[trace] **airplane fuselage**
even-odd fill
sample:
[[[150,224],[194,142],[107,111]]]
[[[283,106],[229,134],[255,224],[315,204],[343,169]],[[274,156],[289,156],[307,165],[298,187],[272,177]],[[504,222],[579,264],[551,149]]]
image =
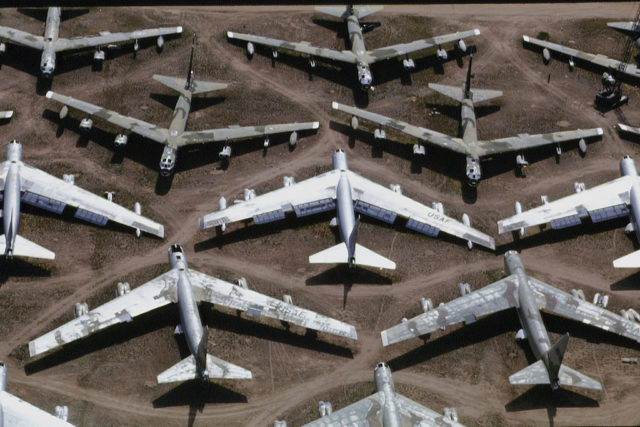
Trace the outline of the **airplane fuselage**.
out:
[[[3,212],[3,222],[6,245],[5,255],[11,256],[13,251],[15,239],[18,231],[20,216],[20,210],[21,182],[20,177],[21,155],[22,149],[20,144],[15,141],[11,141],[8,146],[7,153],[7,161],[10,162],[8,172],[6,177],[4,189]]]
[[[57,7],[50,7],[48,9],[44,33],[44,48],[41,57],[40,69],[43,76],[51,78],[56,66],[56,60],[55,43],[57,42],[59,35],[59,29],[61,12],[61,8]]]
[[[351,185],[346,174],[342,173],[337,185],[336,196],[336,205],[338,225],[341,239],[347,245],[349,253],[349,265],[353,265],[353,259],[355,244],[351,248],[349,244],[351,235],[354,230],[356,222]],[[333,155],[333,166],[334,170],[347,171],[348,167],[346,156],[343,150],[336,150]]]
[[[163,176],[169,176],[174,168],[177,157],[177,152],[179,145],[178,140],[186,129],[187,121],[191,106],[192,94],[189,90],[185,89],[184,91],[179,92],[178,99],[175,106],[172,118],[170,123],[168,140],[161,157],[160,166],[160,171]]]
[[[366,48],[364,42],[361,25],[357,16],[351,13],[346,19],[347,29],[351,45],[351,52],[359,58],[366,54]],[[358,60],[356,66],[358,77],[358,81],[365,90],[371,86],[372,82],[372,75],[368,64],[362,60]]]
[[[481,169],[479,157],[477,154],[473,154],[476,150],[478,141],[477,132],[476,117],[472,99],[466,98],[461,101],[461,117],[462,139],[465,144],[468,148],[471,155],[467,155],[466,162],[466,174],[469,180],[469,184],[472,186],[476,186],[481,177]]]
[[[401,423],[400,412],[396,403],[394,383],[389,367],[384,363],[379,363],[374,370],[374,377],[376,388],[376,392],[384,392],[383,423],[383,427],[400,427]]]
[[[637,241],[640,242],[640,226],[638,222],[640,218],[640,184],[635,163],[629,156],[624,156],[620,162],[620,175],[633,177],[633,182],[630,191],[630,217],[630,221],[633,226]]]
[[[193,289],[187,273],[188,271],[188,266],[181,247],[177,245],[172,245],[169,250],[169,261],[172,267],[178,270],[177,293],[177,301],[182,330],[190,351],[194,356],[196,360],[196,367],[200,378],[204,379],[208,378],[206,371],[206,343],[207,341],[199,314],[197,303],[193,293]]]

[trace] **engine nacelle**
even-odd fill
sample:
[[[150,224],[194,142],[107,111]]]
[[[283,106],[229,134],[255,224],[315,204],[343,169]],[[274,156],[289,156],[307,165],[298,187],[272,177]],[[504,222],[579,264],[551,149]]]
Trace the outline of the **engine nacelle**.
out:
[[[467,283],[462,282],[458,283],[458,288],[461,296],[467,295],[467,294],[471,293],[471,291],[470,284],[468,283]]]
[[[240,277],[235,279],[234,278],[233,283],[236,285],[244,289],[248,289],[248,282],[246,278],[244,277]]]
[[[457,45],[459,50],[464,53],[467,51],[467,47],[463,39],[460,39]]]
[[[458,414],[456,408],[443,408],[444,417],[449,419],[451,421],[457,423],[459,418],[458,419]]]
[[[609,300],[609,296],[605,294],[596,293],[594,296],[593,300],[593,304],[600,307],[605,308],[607,307]]]
[[[294,185],[295,185],[296,182],[294,177],[292,176],[284,176],[283,179],[283,187],[290,187]]]
[[[463,213],[462,220],[463,224],[468,227],[470,227],[470,219],[468,215],[469,214]],[[469,250],[471,250],[473,247],[473,243],[471,240],[467,240],[467,245]]]
[[[59,115],[60,120],[64,120],[67,117],[68,113],[68,106],[64,105],[60,108]]]
[[[284,294],[283,297],[283,302],[285,302],[287,304],[293,305],[293,301],[291,295],[287,294]]]
[[[407,58],[402,61],[403,67],[406,71],[411,71],[415,69],[415,63],[413,59]]]
[[[468,185],[472,187],[476,187],[481,177],[481,167],[478,159],[470,157],[466,157],[466,175],[468,179]]]
[[[227,202],[225,197],[220,197],[219,202],[219,210],[221,211],[227,208]],[[220,231],[224,232],[226,229],[226,223],[224,223],[219,226],[220,227]]]
[[[570,292],[574,297],[583,301],[585,301],[586,300],[584,292],[582,289],[572,289]]]
[[[446,50],[440,47],[439,47],[436,54],[437,58],[442,62],[446,61],[448,59],[448,55]]]
[[[100,49],[94,52],[93,59],[95,63],[100,64],[104,61],[105,57],[105,51],[104,51]]]
[[[160,167],[161,174],[164,176],[170,175],[175,165],[177,154],[177,150],[174,148],[166,145],[161,156]]]
[[[116,136],[114,140],[115,147],[118,149],[124,148],[126,145],[128,141],[128,137],[125,133],[121,133],[117,135]]]
[[[610,74],[608,72],[604,72],[602,76],[602,84],[605,86],[614,86],[616,82],[615,78]]]
[[[0,55],[3,55],[6,51],[6,44],[4,42],[0,42]]]
[[[115,194],[115,192],[111,191],[105,191],[104,193],[108,201],[111,202],[113,201],[113,197]]]
[[[331,414],[332,412],[332,406],[331,402],[327,401],[328,402],[320,401],[319,400],[318,408],[320,416],[321,417],[323,417]]]
[[[540,196],[541,200],[541,204],[547,204],[549,203],[548,198],[548,196],[546,195],[542,195]]]
[[[434,308],[433,302],[431,298],[426,298],[422,297],[421,299],[420,297],[420,306],[423,312],[425,313]]]
[[[584,182],[574,182],[574,187],[575,193],[579,193],[584,191],[586,190],[586,186]]]
[[[254,189],[251,189],[245,188],[243,194],[244,201],[248,201],[253,199],[256,197],[256,193]]]
[[[134,52],[137,52],[139,49],[139,44],[138,39],[136,39],[133,46]]]
[[[586,142],[584,138],[581,138],[579,141],[578,145],[581,155],[583,156],[585,155],[587,150],[587,146]]]
[[[273,49],[272,51],[272,55],[273,59],[277,59],[278,57],[278,51],[277,49]]]
[[[69,411],[68,406],[64,405],[66,406],[55,406],[54,412],[54,416],[64,421],[68,421],[68,417]]]
[[[550,51],[546,48],[544,48],[542,52],[542,54],[543,60],[545,64],[548,64],[551,58],[551,56]]]
[[[156,45],[158,50],[162,50],[164,45],[164,39],[162,35],[161,35],[157,38]]]
[[[413,147],[413,152],[414,156],[425,156],[426,154],[426,149],[424,145],[422,144],[414,144]]]
[[[529,164],[524,155],[519,153],[516,157],[516,166],[522,176],[526,176],[526,168],[527,168]]]
[[[568,63],[570,71],[574,71],[573,70],[575,66],[575,63],[573,57],[570,57]]]
[[[219,153],[219,159],[222,160],[227,160],[231,157],[232,151],[231,146],[227,145],[225,145],[221,151]]]
[[[383,129],[379,128],[374,130],[374,139],[379,140],[385,140],[386,138],[386,133]]]
[[[313,69],[314,68],[316,67],[316,62],[314,58],[312,57],[310,57],[308,63],[309,63],[309,67]]]
[[[289,145],[292,147],[296,146],[298,138],[298,133],[295,131],[293,131],[290,135],[289,141]]]
[[[116,297],[119,297],[124,295],[130,292],[131,290],[130,284],[127,282],[119,282],[117,283],[116,292]]]
[[[265,149],[266,148],[269,147],[270,141],[270,139],[268,135],[266,136],[265,137],[263,145]]]
[[[73,174],[63,174],[63,181],[70,184],[75,184],[75,175]]]
[[[520,202],[518,201],[517,200],[514,204],[514,210],[516,215],[518,215],[522,213],[522,207]],[[523,237],[524,235],[524,227],[522,227],[519,229],[519,233],[520,237]]]
[[[74,317],[77,318],[86,314],[88,314],[89,310],[88,304],[85,302],[80,302],[75,304],[74,311]]]
[[[255,48],[252,42],[248,42],[246,48],[248,57],[252,57],[255,52]]]
[[[351,126],[353,130],[357,130],[358,128],[358,117],[354,115],[351,119]]]
[[[432,202],[432,209],[433,209],[440,213],[444,215],[444,211],[443,204],[440,202]]]
[[[273,424],[273,427],[287,427],[287,422],[284,420],[275,420]]]
[[[141,206],[139,202],[135,202],[134,207],[134,211],[137,215],[141,215]],[[139,238],[141,234],[141,230],[138,228],[135,229],[136,237]]]
[[[86,133],[87,133],[91,130],[93,125],[93,121],[92,119],[87,117],[82,119],[79,125],[80,130]]]
[[[402,189],[400,185],[401,184],[390,184],[390,189],[395,192],[399,194],[402,194]]]

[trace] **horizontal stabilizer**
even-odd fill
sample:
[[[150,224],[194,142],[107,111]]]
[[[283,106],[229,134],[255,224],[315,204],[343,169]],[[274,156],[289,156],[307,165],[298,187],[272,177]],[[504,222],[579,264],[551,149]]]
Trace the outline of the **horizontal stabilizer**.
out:
[[[631,133],[633,134],[640,135],[640,128],[636,127],[629,126],[625,124],[621,123],[618,123],[618,129],[623,132]]]
[[[154,74],[153,78],[166,86],[171,88],[180,93],[188,91],[194,94],[199,94],[211,92],[227,88],[228,84],[221,83],[209,82],[196,80],[192,81],[190,89],[185,89],[186,79]]]
[[[442,94],[459,102],[464,100],[465,95],[461,87],[430,83],[428,86],[433,90]],[[503,95],[503,91],[495,90],[470,89],[471,94],[471,98],[474,104],[500,97]]]
[[[326,14],[332,16],[340,18],[345,19],[349,16],[349,7],[341,6],[316,6],[315,9],[318,12]],[[385,7],[382,6],[352,6],[353,14],[359,18],[365,17],[381,10]]]
[[[10,119],[13,115],[13,111],[1,111],[0,114],[0,119]]]
[[[613,261],[613,266],[616,268],[640,268],[640,249],[617,259]]]
[[[539,360],[509,377],[509,383],[516,385],[550,384],[549,374],[542,360]],[[564,365],[561,365],[558,376],[560,385],[600,390],[602,388],[599,382]]]
[[[354,256],[355,260],[355,265],[392,269],[396,269],[396,263],[356,243]],[[348,249],[344,242],[309,256],[309,263],[348,263]]]
[[[37,258],[51,260],[55,259],[55,253],[32,242],[18,235],[17,235],[14,242],[14,246],[12,254],[14,256]],[[6,248],[6,240],[5,235],[0,235],[0,252],[5,254]]]
[[[208,354],[206,355],[207,361],[207,378],[242,379],[252,379],[252,373],[245,369]],[[167,383],[191,380],[201,377],[196,369],[195,357],[191,355],[158,375],[157,378],[158,383]]]

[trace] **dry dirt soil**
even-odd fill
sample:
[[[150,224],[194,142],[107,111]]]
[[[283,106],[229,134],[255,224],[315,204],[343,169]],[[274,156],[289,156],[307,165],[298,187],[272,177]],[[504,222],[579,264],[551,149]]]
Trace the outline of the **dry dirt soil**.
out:
[[[544,316],[553,342],[568,330],[571,336],[564,363],[602,382],[603,392],[512,387],[507,376],[534,362],[530,350],[513,339],[520,326],[514,312],[501,313],[471,324],[383,349],[378,332],[419,311],[419,297],[431,297],[436,304],[456,297],[458,281],[469,282],[475,290],[503,276],[503,251],[518,248],[529,273],[561,289],[582,288],[590,299],[596,291],[611,295],[611,310],[640,306],[640,277],[635,270],[613,270],[611,260],[637,249],[637,242],[624,234],[625,221],[585,226],[563,232],[531,230],[518,242],[510,234],[498,236],[496,254],[481,248],[468,251],[464,242],[449,238],[432,239],[407,230],[401,223],[390,226],[364,219],[359,242],[397,262],[397,271],[385,272],[308,264],[307,256],[336,243],[327,215],[266,226],[235,224],[221,237],[197,229],[197,218],[218,208],[218,198],[241,199],[243,188],[254,188],[260,193],[281,187],[284,174],[301,180],[330,168],[332,150],[345,149],[352,169],[381,184],[400,183],[405,194],[425,203],[441,200],[447,213],[458,218],[466,211],[477,228],[496,236],[496,220],[512,215],[515,199],[528,208],[538,204],[542,193],[554,199],[573,192],[573,181],[583,181],[589,187],[618,176],[619,158],[640,152],[637,142],[621,138],[613,127],[620,119],[637,126],[640,96],[636,88],[624,86],[631,100],[621,113],[600,113],[592,107],[601,75],[554,60],[545,67],[538,52],[522,47],[521,36],[548,32],[551,40],[619,58],[625,36],[607,28],[605,21],[630,19],[636,6],[631,3],[575,4],[392,6],[364,21],[383,24],[364,36],[370,48],[476,27],[483,33],[467,43],[476,45],[472,87],[503,90],[504,97],[479,109],[478,132],[483,139],[574,128],[603,127],[604,139],[590,144],[585,158],[571,145],[557,162],[552,147],[531,153],[527,178],[516,176],[513,155],[484,161],[484,177],[475,195],[464,189],[464,158],[428,148],[424,162],[411,161],[411,140],[390,131],[384,144],[373,141],[371,125],[354,134],[348,129],[349,117],[330,108],[331,100],[361,107],[449,134],[458,132],[458,107],[429,90],[426,83],[462,84],[468,58],[438,65],[430,52],[416,54],[418,69],[408,77],[396,60],[373,68],[377,90],[366,99],[353,88],[355,71],[349,67],[321,66],[310,80],[304,60],[282,54],[273,67],[269,50],[247,59],[243,46],[226,41],[225,30],[241,31],[343,49],[340,25],[306,7],[96,9],[63,22],[60,36],[67,37],[107,29],[114,31],[162,25],[185,25],[185,35],[167,42],[161,54],[149,42],[134,56],[130,47],[110,52],[101,71],[92,71],[90,54],[61,56],[51,89],[163,126],[169,123],[176,96],[151,78],[154,73],[185,76],[192,32],[198,32],[195,78],[229,83],[229,88],[198,102],[190,116],[188,130],[319,119],[320,131],[301,138],[293,151],[282,137],[263,153],[262,141],[234,144],[234,157],[227,169],[217,161],[218,144],[180,152],[174,179],[168,183],[157,179],[161,148],[134,136],[122,154],[113,150],[114,130],[97,124],[88,137],[81,137],[74,119],[59,125],[56,105],[43,96],[47,87],[37,82],[39,54],[10,45],[0,68],[0,109],[15,109],[15,118],[0,127],[4,140],[17,139],[24,143],[24,161],[54,174],[75,173],[77,184],[94,192],[116,191],[115,201],[129,207],[140,200],[144,214],[164,224],[167,237],[162,241],[117,227],[101,228],[25,208],[20,229],[24,236],[56,252],[55,263],[16,260],[0,265],[0,357],[9,365],[9,391],[51,412],[56,404],[70,405],[70,421],[78,425],[193,425],[266,426],[281,418],[296,426],[316,418],[318,400],[331,400],[335,409],[373,392],[372,369],[377,361],[389,361],[399,391],[435,410],[455,406],[466,425],[640,425],[638,396],[639,366],[621,364],[621,357],[640,357],[637,344],[555,316]],[[179,317],[172,306],[33,360],[28,357],[27,342],[72,318],[73,303],[87,300],[92,308],[111,299],[118,281],[139,285],[168,269],[166,250],[172,242],[184,245],[191,268],[229,280],[244,275],[252,288],[276,297],[290,293],[297,304],[356,325],[359,337],[356,342],[249,318],[217,307],[201,306],[202,319],[210,327],[210,352],[253,371],[254,380],[157,385],[155,376],[188,355],[183,338],[172,333]],[[14,10],[0,10],[0,23],[41,34],[43,22]]]

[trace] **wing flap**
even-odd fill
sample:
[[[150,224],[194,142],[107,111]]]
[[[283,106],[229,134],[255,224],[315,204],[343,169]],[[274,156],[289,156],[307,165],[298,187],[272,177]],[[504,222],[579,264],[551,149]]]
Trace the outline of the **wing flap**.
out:
[[[115,33],[105,32],[94,35],[69,38],[59,38],[54,45],[57,52],[69,50],[76,50],[102,46],[104,45],[126,43],[141,39],[166,35],[182,33],[182,26],[175,27],[165,27],[149,29],[137,30],[130,32],[119,32]]]
[[[268,125],[237,127],[239,126],[231,126],[225,128],[188,132],[184,132],[181,137],[182,141],[184,145],[207,143],[205,142],[228,141],[249,139],[276,134],[283,133],[315,129],[319,128],[319,122],[303,122],[301,123],[273,124]]]
[[[581,129],[543,134],[530,135],[526,134],[504,138],[478,142],[480,156],[487,156],[495,154],[517,151],[574,140],[585,138],[590,138],[601,137],[603,133],[602,128],[593,128],[591,129]]]

